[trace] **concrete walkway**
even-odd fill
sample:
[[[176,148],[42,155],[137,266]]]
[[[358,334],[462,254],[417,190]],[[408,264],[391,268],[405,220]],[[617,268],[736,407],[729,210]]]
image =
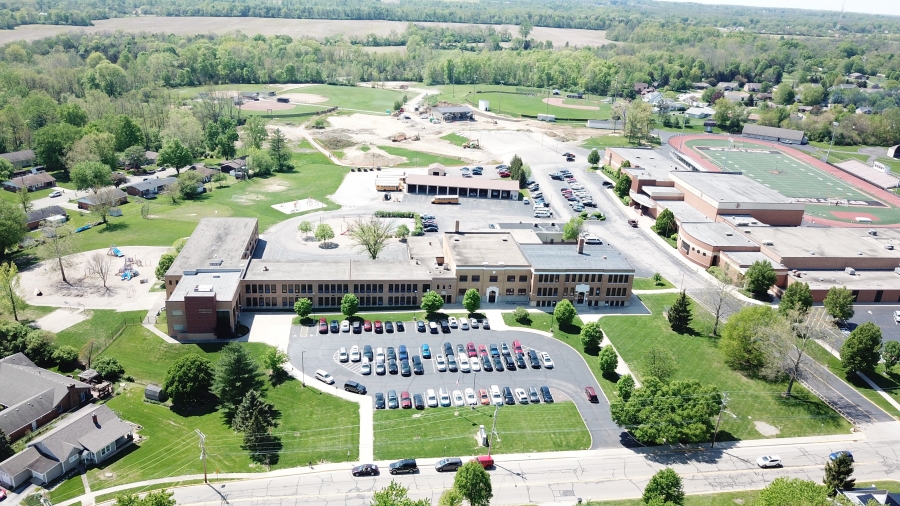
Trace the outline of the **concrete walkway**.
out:
[[[155,335],[159,337],[169,344],[179,344],[180,342],[173,338],[167,335],[156,327],[155,325],[148,323],[143,323],[143,327]]]
[[[37,320],[34,324],[36,327],[49,332],[58,333],[70,327],[87,319],[81,307],[74,311],[70,309],[58,309],[47,315]]]

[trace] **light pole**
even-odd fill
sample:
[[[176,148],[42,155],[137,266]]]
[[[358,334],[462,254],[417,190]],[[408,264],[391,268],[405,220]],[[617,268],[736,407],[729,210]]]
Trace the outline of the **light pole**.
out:
[[[493,448],[493,437],[495,433],[496,422],[500,406],[500,404],[495,404],[495,412],[493,416],[492,428],[489,440],[489,451],[488,456],[490,456]],[[499,435],[497,438],[499,442],[500,440]]]
[[[476,75],[474,76],[473,85],[473,96],[476,92],[476,87],[478,76]],[[473,99],[474,101],[474,98]]]
[[[301,352],[301,386],[305,388],[305,369],[304,360],[305,350],[304,350],[302,351]]]
[[[834,141],[835,131],[839,124],[838,122],[832,122],[832,127],[833,125],[831,140],[829,148],[827,151],[825,159],[825,163],[827,163],[830,155],[830,152],[833,146]]]
[[[502,89],[504,84],[503,81],[500,81],[501,90],[500,90],[498,102],[498,109],[497,114],[501,114],[502,112],[502,97],[503,89]]]

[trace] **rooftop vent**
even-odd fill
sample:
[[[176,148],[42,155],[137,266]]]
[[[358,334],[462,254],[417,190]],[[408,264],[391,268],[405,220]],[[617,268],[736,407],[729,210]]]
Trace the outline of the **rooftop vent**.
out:
[[[859,252],[858,250],[857,255],[862,256],[863,254],[860,250]]]
[[[815,254],[815,252],[814,251],[810,251],[809,254],[814,256]]]
[[[774,244],[774,242],[770,240],[766,240],[768,241],[763,241],[763,243],[761,244],[768,246],[773,246]]]
[[[733,236],[733,233],[729,232],[726,232],[725,235],[729,237]]]
[[[223,263],[223,259],[211,259],[209,263],[210,266],[221,266]]]
[[[894,248],[895,247],[891,244],[888,244],[884,245],[884,248],[888,250],[893,250]]]
[[[854,268],[850,267],[846,267],[845,269],[845,273],[851,275],[855,275],[856,272]]]

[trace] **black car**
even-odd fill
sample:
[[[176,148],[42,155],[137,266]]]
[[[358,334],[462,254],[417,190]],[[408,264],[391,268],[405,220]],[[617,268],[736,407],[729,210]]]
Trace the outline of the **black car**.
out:
[[[418,469],[416,461],[413,459],[404,459],[393,463],[389,464],[389,472],[393,475],[403,473],[415,473]]]
[[[425,407],[423,396],[420,394],[414,394],[413,397],[413,404],[415,409],[418,410],[423,410]]]
[[[608,188],[613,188],[615,185],[611,182],[607,181],[603,181],[601,184],[603,187]]]
[[[426,332],[426,325],[424,321],[420,320],[416,321],[416,327],[418,332]]]
[[[483,370],[487,372],[491,372],[493,371],[493,367],[490,358],[490,357],[486,356],[486,355],[481,357],[482,367]]]
[[[388,359],[397,359],[397,355],[395,349],[392,347],[387,347],[386,351],[386,355]]]
[[[422,228],[424,232],[437,232],[439,231],[437,226],[426,226]]]
[[[363,351],[363,355],[369,362],[373,362],[374,360],[374,356],[373,351],[371,345],[364,345]]]
[[[546,403],[554,403],[553,398],[548,387],[543,385],[540,389],[541,397],[543,402]]]
[[[435,464],[435,469],[439,472],[454,472],[458,470],[463,464],[460,458],[446,458],[442,459]]]
[[[375,408],[378,409],[385,409],[386,405],[385,404],[385,398],[383,393],[379,392],[378,391],[375,395]]]
[[[395,390],[389,390],[387,395],[388,409],[399,409],[399,400]]]
[[[385,321],[384,323],[384,327],[385,331],[389,333],[393,333],[394,331],[394,327],[392,322],[390,321]]]
[[[330,329],[331,333],[338,333],[339,331],[339,325],[338,320],[331,320],[330,325]]]
[[[509,166],[505,164],[499,164],[501,165],[497,165],[496,168],[499,172],[499,170],[508,169],[509,167]]]
[[[537,369],[541,368],[541,363],[536,351],[531,348],[528,352],[529,359],[532,368]]]
[[[353,467],[351,471],[353,476],[371,476],[380,474],[377,465],[371,464],[364,464],[359,466]]]
[[[495,356],[497,357],[493,357],[493,361],[494,369],[499,372],[503,372],[504,368],[502,360],[499,356]]]
[[[352,323],[352,329],[353,333],[358,334],[362,333],[362,324],[361,322],[357,320]]]
[[[524,357],[524,355],[520,353],[516,353],[516,357],[515,358],[516,364],[519,369],[526,369],[526,363]]]
[[[458,370],[457,362],[455,356],[451,354],[452,355],[447,355],[448,369],[451,372],[457,372]]]
[[[401,360],[400,363],[400,374],[403,376],[410,376],[411,374],[411,370],[410,365],[408,360]]]
[[[356,393],[362,395],[366,395],[367,391],[365,386],[355,381],[350,380],[346,381],[343,389],[349,392]]]
[[[395,324],[397,332],[405,332],[405,327],[403,323],[404,322],[398,321]]]
[[[503,387],[502,392],[505,404],[510,405],[515,405],[515,399],[513,395],[512,391],[510,387]]]
[[[418,355],[412,355],[412,365],[414,374],[419,375],[424,374],[424,368],[422,363]]]
[[[516,365],[514,359],[509,355],[503,355],[503,357],[505,361],[506,368],[511,371],[517,370],[516,369]]]
[[[452,344],[448,342],[444,342],[443,345],[445,355],[453,355],[454,353]]]
[[[390,359],[388,362],[388,372],[395,375],[398,374],[398,367],[397,363],[395,359]]]
[[[440,320],[439,324],[442,332],[445,333],[450,333],[451,330],[449,324],[448,320]]]

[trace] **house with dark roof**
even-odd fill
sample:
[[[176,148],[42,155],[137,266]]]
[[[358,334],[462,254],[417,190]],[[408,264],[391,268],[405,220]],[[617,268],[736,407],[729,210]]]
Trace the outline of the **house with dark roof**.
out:
[[[115,206],[124,204],[128,202],[128,194],[117,188],[108,187],[100,190],[100,193],[88,195],[77,200],[76,202],[79,209],[90,210],[95,206],[101,204],[110,204]]]
[[[35,158],[34,150],[22,150],[13,152],[0,154],[0,158],[3,158],[10,162],[17,169],[33,165]]]
[[[29,230],[34,230],[38,228],[41,222],[49,220],[63,222],[67,221],[68,217],[66,210],[59,206],[54,205],[43,208],[30,211],[26,214],[26,223]]]
[[[242,171],[246,166],[246,160],[242,158],[232,160],[223,162],[220,165],[220,170],[225,173],[231,173],[234,171]]]
[[[633,86],[634,91],[638,94],[643,94],[644,91],[649,87],[648,83],[639,82],[635,82]]]
[[[205,165],[197,166],[189,170],[193,170],[201,176],[201,183],[209,183],[214,175],[220,172],[220,170],[215,168],[207,167]]]
[[[23,354],[17,353],[0,360],[0,382],[3,386],[0,390],[0,428],[14,441],[46,424],[61,414],[80,407],[92,398],[90,385],[38,367]]]
[[[162,178],[155,178],[129,184],[123,187],[123,188],[128,195],[137,196],[144,198],[155,198],[169,186],[177,181],[177,177],[166,177]]]
[[[733,81],[731,82],[717,82],[716,88],[722,91],[732,91],[741,89],[739,83]]]
[[[84,410],[60,422],[58,427],[45,435],[29,443],[26,449],[0,463],[0,484],[12,490],[28,482],[40,484],[48,483],[81,465],[87,466],[99,465],[133,442],[133,426],[122,420],[105,404]]]
[[[17,192],[26,187],[30,193],[31,192],[54,187],[57,184],[55,178],[47,172],[36,172],[38,173],[27,174],[17,177],[11,179],[2,183],[2,189],[13,192]]]

